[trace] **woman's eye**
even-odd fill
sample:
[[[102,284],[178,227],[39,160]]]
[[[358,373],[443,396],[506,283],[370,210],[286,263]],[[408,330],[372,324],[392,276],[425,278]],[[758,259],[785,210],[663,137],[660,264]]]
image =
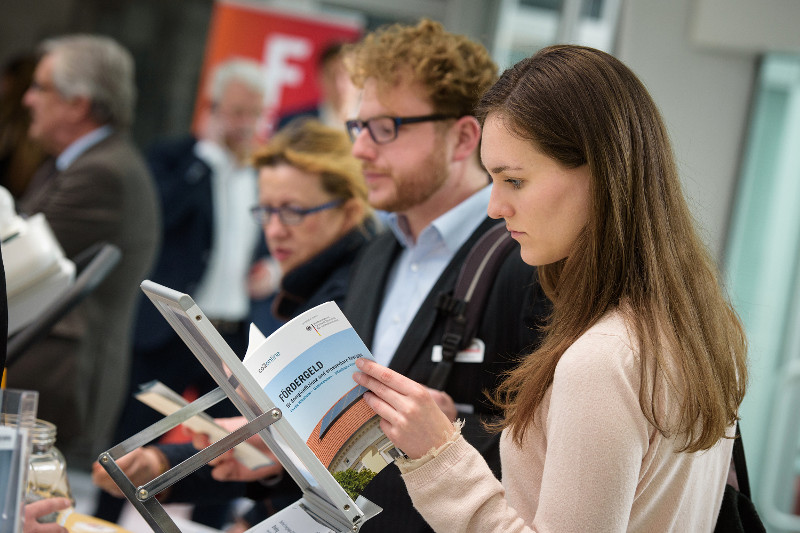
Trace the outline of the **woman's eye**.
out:
[[[522,180],[510,178],[506,178],[504,181],[509,184],[515,189],[520,189],[522,184]]]

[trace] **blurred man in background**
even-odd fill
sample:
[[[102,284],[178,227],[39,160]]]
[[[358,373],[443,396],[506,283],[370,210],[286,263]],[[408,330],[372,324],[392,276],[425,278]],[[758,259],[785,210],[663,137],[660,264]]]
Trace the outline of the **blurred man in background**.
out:
[[[59,445],[72,468],[88,469],[93,459],[110,445],[114,425],[124,400],[130,361],[130,332],[139,284],[151,266],[158,245],[159,219],[155,190],[145,162],[126,133],[132,121],[135,100],[134,63],[130,53],[110,38],[90,35],[73,35],[45,41],[40,48],[42,54],[23,102],[31,110],[30,137],[42,145],[51,157],[35,174],[17,206],[22,213],[43,213],[67,256],[71,258],[99,242],[109,242],[120,248],[123,258],[106,279],[77,308],[54,326],[47,338],[34,344],[8,371],[8,387],[39,391],[39,417],[57,424]]]
[[[331,127],[343,127],[346,120],[354,110],[357,102],[358,91],[352,83],[346,64],[346,55],[345,48],[348,43],[335,41],[323,47],[316,64],[316,77],[320,92],[320,100],[314,107],[292,111],[279,118],[277,129],[281,128],[296,118],[301,117],[312,117]]]

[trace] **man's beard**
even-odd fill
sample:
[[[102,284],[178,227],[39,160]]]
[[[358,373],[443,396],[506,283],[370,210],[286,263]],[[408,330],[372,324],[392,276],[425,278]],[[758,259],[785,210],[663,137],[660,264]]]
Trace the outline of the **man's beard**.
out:
[[[441,142],[437,141],[437,145],[419,165],[416,170],[412,170],[401,180],[397,180],[393,174],[391,178],[395,185],[394,195],[376,202],[370,202],[373,208],[389,212],[404,212],[423,203],[440,189],[447,179],[448,171],[441,147]]]

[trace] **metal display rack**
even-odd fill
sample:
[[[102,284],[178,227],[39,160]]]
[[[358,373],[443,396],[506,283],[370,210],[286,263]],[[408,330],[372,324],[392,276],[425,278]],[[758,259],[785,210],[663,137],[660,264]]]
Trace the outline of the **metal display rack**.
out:
[[[305,512],[321,524],[338,533],[357,532],[366,520],[378,514],[383,509],[360,495],[354,502],[314,454],[268,397],[190,296],[146,280],[141,285],[144,292],[187,345],[219,387],[105,452],[100,455],[99,461],[126,497],[156,533],[181,533],[156,498],[158,494],[223,453],[258,433],[284,468],[302,490],[303,496],[298,502]],[[131,451],[159,437],[171,429],[227,397],[248,421],[240,428],[143,485],[136,487],[118,466],[116,461]]]

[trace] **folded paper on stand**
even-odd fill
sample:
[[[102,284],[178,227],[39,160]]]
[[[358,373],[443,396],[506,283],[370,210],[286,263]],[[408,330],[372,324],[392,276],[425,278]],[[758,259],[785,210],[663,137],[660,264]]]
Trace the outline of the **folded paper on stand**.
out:
[[[332,530],[317,522],[309,515],[300,502],[297,502],[289,506],[272,515],[257,525],[248,530],[247,533],[332,533]]]
[[[134,396],[139,400],[164,415],[169,415],[189,404],[183,397],[159,381],[156,380],[140,385],[140,391]],[[228,435],[229,431],[215,422],[211,416],[203,412],[186,420],[183,425],[194,432],[207,434],[212,443],[217,441]],[[242,442],[234,448],[234,457],[251,470],[275,464],[271,458],[247,442]]]

